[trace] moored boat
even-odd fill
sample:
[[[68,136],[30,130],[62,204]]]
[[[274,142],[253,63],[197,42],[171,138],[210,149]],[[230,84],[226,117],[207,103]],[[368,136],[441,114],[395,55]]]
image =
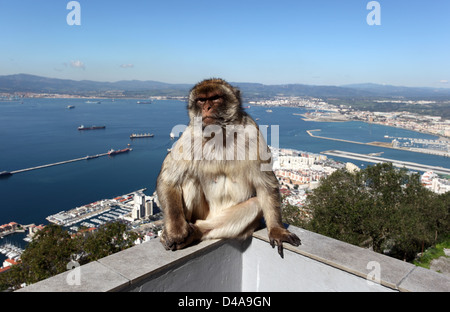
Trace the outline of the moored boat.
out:
[[[91,130],[104,129],[107,127],[105,126],[91,126],[87,127],[83,125],[82,125],[78,127],[78,130]]]
[[[112,156],[115,155],[122,153],[124,153],[128,152],[132,150],[131,148],[124,148],[126,149],[117,150],[111,149],[108,153],[108,155]]]
[[[139,134],[134,133],[130,135],[130,139],[139,138],[145,138],[152,137],[155,135],[151,133],[147,133]]]

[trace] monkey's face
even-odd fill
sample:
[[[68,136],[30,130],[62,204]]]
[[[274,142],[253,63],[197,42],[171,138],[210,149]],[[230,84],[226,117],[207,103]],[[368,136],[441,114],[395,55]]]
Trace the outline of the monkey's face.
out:
[[[241,118],[241,103],[239,94],[239,90],[234,88],[224,81],[220,79],[210,79],[197,84],[192,90],[189,99],[188,109],[191,120],[195,117],[201,117],[202,119],[203,127],[213,124],[223,126],[235,122]]]
[[[221,112],[224,108],[224,96],[219,90],[203,94],[199,94],[196,100],[196,105],[201,112],[202,121],[204,126],[212,124],[218,124],[220,121]]]

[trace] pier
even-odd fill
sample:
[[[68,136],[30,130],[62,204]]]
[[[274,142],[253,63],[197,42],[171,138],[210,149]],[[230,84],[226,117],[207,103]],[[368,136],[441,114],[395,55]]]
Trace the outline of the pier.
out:
[[[74,162],[96,158],[108,155],[108,153],[101,153],[103,154],[99,154],[92,156],[87,156],[70,160],[58,162],[34,167],[18,170],[12,171],[9,173],[14,174],[40,169],[61,165]]]
[[[321,136],[316,135],[312,134],[312,132],[321,131],[321,129],[316,129],[314,130],[308,130],[306,131],[311,137],[329,140],[337,141],[355,144],[368,145],[382,147],[389,148],[393,148],[392,146],[390,143],[382,142],[374,142],[366,143],[348,140],[342,139],[332,138]],[[401,149],[399,148],[394,148],[395,149]],[[405,149],[404,149],[402,150],[407,150]]]
[[[401,168],[405,168],[413,170],[425,172],[428,171],[432,171],[436,173],[450,175],[450,169],[446,168],[427,165],[410,162],[396,160],[385,158],[368,155],[355,153],[336,150],[329,150],[320,153],[324,154],[339,157],[358,160],[374,163],[381,163],[386,162],[391,163],[395,166]]]

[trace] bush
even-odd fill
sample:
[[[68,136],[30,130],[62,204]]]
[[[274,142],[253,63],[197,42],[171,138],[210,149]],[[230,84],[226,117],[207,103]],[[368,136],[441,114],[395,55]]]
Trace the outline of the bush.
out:
[[[447,197],[439,196],[423,187],[420,182],[420,175],[393,168],[392,164],[383,163],[368,167],[356,173],[352,173],[342,170],[337,171],[322,181],[321,185],[312,192],[308,199],[307,205],[313,212],[313,218],[307,227],[312,230],[325,235],[360,246],[369,246],[379,253],[386,252],[394,257],[404,260],[412,260],[422,249],[436,243],[440,235],[449,234],[448,223],[449,207]]]
[[[21,257],[21,262],[6,272],[0,274],[0,290],[13,289],[20,288],[23,283],[32,284],[63,272],[67,270],[68,263],[72,261],[76,261],[81,265],[89,262],[109,255],[132,246],[137,237],[137,233],[128,231],[126,225],[121,223],[108,223],[92,233],[82,232],[76,235],[72,236],[65,230],[61,227],[53,224],[48,225],[43,229],[36,233],[33,240],[24,251]]]

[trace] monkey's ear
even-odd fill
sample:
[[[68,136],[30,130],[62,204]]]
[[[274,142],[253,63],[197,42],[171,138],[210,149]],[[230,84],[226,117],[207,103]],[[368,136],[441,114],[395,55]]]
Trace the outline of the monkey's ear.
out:
[[[238,99],[239,103],[241,103],[241,93],[240,89],[239,89],[235,87],[231,88],[233,89],[233,92],[236,98]]]

